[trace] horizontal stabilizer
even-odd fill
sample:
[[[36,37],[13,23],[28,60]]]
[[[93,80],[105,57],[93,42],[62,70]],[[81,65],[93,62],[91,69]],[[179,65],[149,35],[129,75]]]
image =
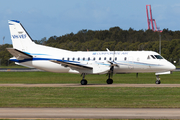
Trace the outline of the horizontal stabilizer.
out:
[[[78,64],[77,64],[69,62],[63,61],[53,60],[49,60],[52,62],[60,64],[66,67],[71,67],[75,68],[86,69],[90,70],[94,68],[84,65]]]
[[[14,57],[16,57],[17,60],[32,59],[33,57],[32,56],[28,54],[13,48],[6,48]]]

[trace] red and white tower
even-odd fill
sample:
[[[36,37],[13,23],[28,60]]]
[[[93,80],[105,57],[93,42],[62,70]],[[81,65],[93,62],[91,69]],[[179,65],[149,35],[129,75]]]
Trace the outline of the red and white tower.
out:
[[[152,14],[151,5],[146,5],[146,11],[147,17],[148,29],[151,29],[154,31],[159,31],[157,27],[157,25],[155,19],[152,18]],[[150,14],[150,18],[149,16]],[[150,27],[151,24],[151,28]],[[148,8],[149,8],[149,9],[148,10]],[[155,26],[155,27],[154,28],[154,26]]]

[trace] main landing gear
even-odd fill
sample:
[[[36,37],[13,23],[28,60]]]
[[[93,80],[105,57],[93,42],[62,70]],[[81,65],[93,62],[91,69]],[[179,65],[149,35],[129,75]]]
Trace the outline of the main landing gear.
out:
[[[108,78],[106,82],[108,83],[106,84],[112,84],[113,83],[113,79],[112,81],[111,77],[113,73],[111,69],[108,73]],[[80,75],[83,76],[83,79],[80,81],[81,85],[87,85],[88,82],[87,81],[85,78],[85,75],[87,74],[83,73]]]
[[[108,77],[107,82],[106,80],[107,84],[112,84],[113,83],[113,79],[112,81],[111,76],[113,76],[114,66],[120,67],[118,65],[114,64],[114,59],[113,62],[110,62],[111,64],[109,72],[107,73]],[[82,84],[80,85],[87,85],[87,81],[85,78],[84,80],[86,73],[82,73],[81,76],[83,76],[83,78],[80,83]]]
[[[156,75],[156,82],[154,83],[158,84],[162,84],[161,83],[159,76],[160,75]]]
[[[80,85],[87,85],[87,80],[83,78],[86,78],[85,77],[85,73],[82,73],[83,79],[82,79],[80,83],[82,84]]]
[[[108,83],[106,84],[112,84],[113,82],[113,81],[110,77],[110,73],[109,76],[106,82]]]
[[[110,71],[108,73],[108,78],[106,82],[108,83],[106,84],[112,84],[113,82],[114,81],[110,78],[113,74],[114,67],[113,65],[110,69]]]

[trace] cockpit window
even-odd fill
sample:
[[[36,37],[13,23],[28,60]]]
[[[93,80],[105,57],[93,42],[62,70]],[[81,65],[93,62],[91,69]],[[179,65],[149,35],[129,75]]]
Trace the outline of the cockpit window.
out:
[[[163,59],[163,57],[159,55],[153,55],[158,59]]]
[[[150,56],[154,59],[157,59],[152,55]]]

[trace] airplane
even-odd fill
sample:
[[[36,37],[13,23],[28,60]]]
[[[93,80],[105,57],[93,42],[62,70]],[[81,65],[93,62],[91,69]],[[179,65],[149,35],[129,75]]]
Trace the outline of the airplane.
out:
[[[60,73],[67,73],[82,74],[82,80],[80,81],[81,85],[85,85],[89,82],[85,79],[85,75],[90,74],[108,74],[108,78],[106,81],[108,85],[113,83],[112,74],[131,73],[144,73],[151,72],[155,73],[156,77],[156,85],[161,83],[159,75],[167,74],[171,74],[176,68],[174,65],[165,59],[159,54],[153,51],[110,51],[107,47],[107,51],[72,51],[41,45],[35,43],[19,21],[15,20],[8,20],[10,32],[13,48],[6,48],[14,57],[10,58],[10,60],[15,62],[15,64],[24,66],[31,67],[46,71]]]

